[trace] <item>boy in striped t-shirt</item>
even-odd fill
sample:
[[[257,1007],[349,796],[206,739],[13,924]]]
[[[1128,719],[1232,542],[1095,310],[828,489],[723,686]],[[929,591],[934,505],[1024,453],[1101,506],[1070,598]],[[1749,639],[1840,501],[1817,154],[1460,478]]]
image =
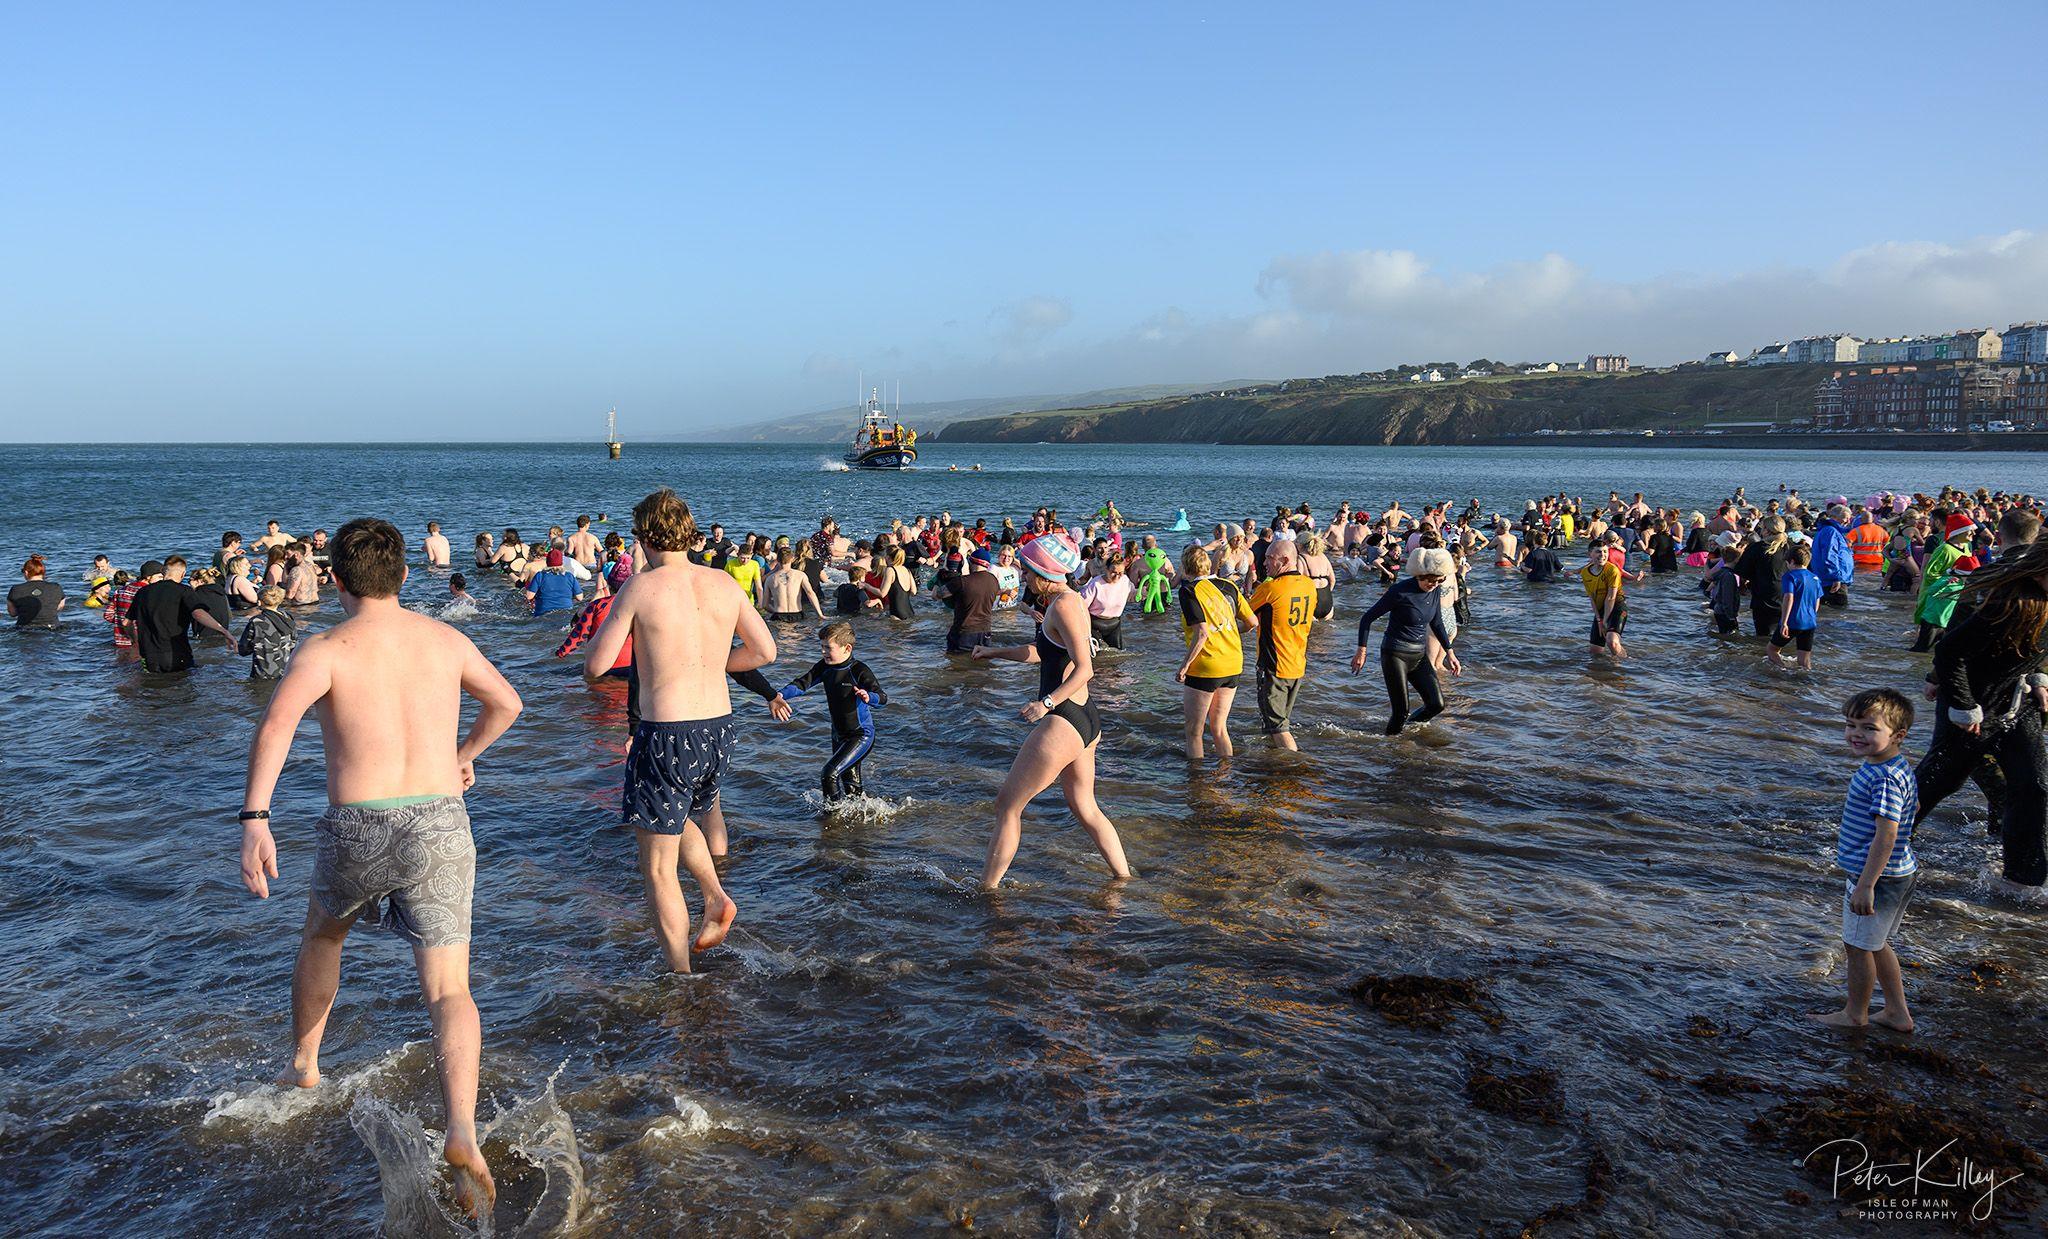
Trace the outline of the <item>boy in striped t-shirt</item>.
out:
[[[1862,761],[1852,778],[1840,820],[1836,862],[1851,878],[1844,896],[1841,933],[1847,956],[1847,999],[1843,1008],[1812,1017],[1832,1027],[1854,1028],[1873,1023],[1902,1032],[1912,1032],[1914,1025],[1906,1003],[1898,958],[1889,943],[1917,882],[1917,862],[1910,844],[1917,808],[1917,786],[1912,768],[1900,754],[1900,745],[1913,720],[1913,704],[1893,689],[1873,689],[1858,694],[1844,706],[1847,745]],[[1868,1012],[1874,985],[1881,986],[1886,1003],[1874,1016]]]

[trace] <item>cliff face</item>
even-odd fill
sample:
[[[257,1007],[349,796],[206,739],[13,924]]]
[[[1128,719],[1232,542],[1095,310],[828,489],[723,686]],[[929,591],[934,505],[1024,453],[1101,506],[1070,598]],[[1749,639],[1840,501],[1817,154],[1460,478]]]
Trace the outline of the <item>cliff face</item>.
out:
[[[1413,445],[1471,442],[1536,430],[1651,429],[1697,428],[1709,423],[1810,416],[1815,386],[1832,373],[1831,367],[1783,365],[1753,369],[1684,370],[1658,374],[1538,376],[1438,383],[1367,383],[1338,378],[1289,381],[1286,387],[971,420],[949,425],[939,438],[947,442],[1174,442],[1240,444]]]

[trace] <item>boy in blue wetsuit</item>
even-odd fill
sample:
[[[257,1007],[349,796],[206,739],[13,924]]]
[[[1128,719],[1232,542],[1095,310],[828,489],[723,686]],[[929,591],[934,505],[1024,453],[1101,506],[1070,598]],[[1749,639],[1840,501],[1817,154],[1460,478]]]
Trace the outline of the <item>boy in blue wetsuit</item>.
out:
[[[863,794],[860,766],[873,747],[875,736],[872,709],[886,705],[887,697],[866,665],[851,657],[855,636],[851,625],[841,620],[823,627],[818,633],[826,656],[778,693],[787,702],[818,686],[824,689],[833,727],[833,751],[821,774],[822,795],[828,807],[844,798]]]

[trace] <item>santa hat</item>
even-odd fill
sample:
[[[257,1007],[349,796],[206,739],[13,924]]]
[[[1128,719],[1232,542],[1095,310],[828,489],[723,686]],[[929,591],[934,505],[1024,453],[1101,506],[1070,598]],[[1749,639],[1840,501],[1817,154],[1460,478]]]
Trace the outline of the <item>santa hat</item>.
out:
[[[1944,532],[1944,540],[1952,540],[1960,533],[1972,531],[1976,528],[1974,521],[1967,515],[1960,513],[1953,513],[1947,519]]]
[[[1952,567],[1952,571],[1966,573],[1972,572],[1981,567],[1981,563],[1976,556],[1966,554],[1956,560]]]

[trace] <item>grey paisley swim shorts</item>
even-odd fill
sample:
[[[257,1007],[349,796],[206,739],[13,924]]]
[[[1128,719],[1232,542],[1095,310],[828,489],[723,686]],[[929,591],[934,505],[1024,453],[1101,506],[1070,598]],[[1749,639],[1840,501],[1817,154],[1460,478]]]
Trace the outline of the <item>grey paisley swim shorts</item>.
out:
[[[417,947],[432,948],[466,943],[470,940],[475,854],[469,820],[461,796],[450,796],[394,808],[330,807],[317,824],[318,850],[312,893],[328,916],[343,920],[360,915],[364,924],[384,927]]]

